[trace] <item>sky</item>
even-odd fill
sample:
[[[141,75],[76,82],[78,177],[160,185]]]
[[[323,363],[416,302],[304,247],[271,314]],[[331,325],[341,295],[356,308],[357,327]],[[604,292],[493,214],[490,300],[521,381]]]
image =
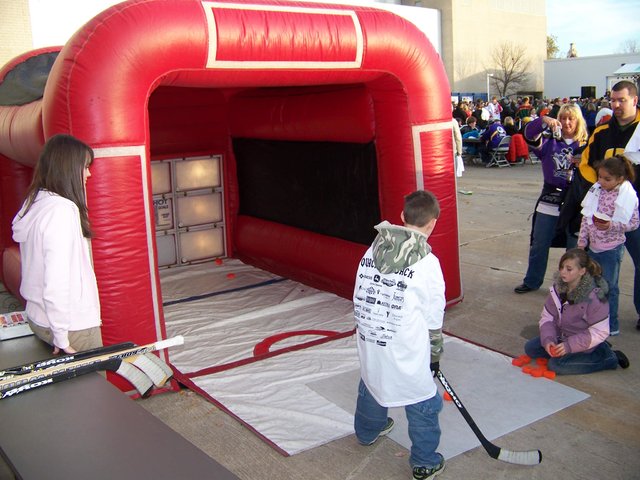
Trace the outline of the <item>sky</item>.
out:
[[[640,52],[640,0],[546,0],[547,28],[547,34],[556,36],[559,49],[558,57],[565,58],[573,41],[579,57],[622,53],[621,44],[627,40],[635,40]]]

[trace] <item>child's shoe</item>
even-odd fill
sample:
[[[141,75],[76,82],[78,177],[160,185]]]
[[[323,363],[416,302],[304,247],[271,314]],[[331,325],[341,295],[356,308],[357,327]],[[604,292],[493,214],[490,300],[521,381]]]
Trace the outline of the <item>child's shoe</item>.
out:
[[[368,446],[373,445],[381,436],[385,436],[391,432],[394,426],[394,422],[392,418],[388,417],[387,422],[387,423],[380,433],[379,433],[377,437],[370,442],[362,445]]]
[[[445,465],[445,461],[443,457],[440,463],[437,467],[430,468],[424,467],[413,467],[413,480],[423,480],[430,479],[435,477],[444,471]]]
[[[630,363],[627,357],[623,352],[619,350],[615,350],[614,353],[616,356],[618,361],[618,365],[622,368],[625,369],[629,367]]]

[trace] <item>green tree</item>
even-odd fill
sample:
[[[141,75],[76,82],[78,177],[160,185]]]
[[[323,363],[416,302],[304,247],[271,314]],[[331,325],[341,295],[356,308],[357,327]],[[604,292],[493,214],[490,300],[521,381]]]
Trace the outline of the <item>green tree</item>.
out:
[[[557,44],[557,37],[554,35],[548,35],[547,38],[547,59],[559,58],[557,56],[559,52],[559,48]]]

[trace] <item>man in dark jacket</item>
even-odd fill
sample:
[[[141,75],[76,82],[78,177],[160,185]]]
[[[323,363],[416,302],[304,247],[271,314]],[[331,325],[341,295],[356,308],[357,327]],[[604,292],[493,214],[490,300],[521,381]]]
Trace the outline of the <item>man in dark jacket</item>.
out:
[[[615,155],[622,155],[640,120],[640,110],[638,110],[638,91],[634,82],[620,81],[613,86],[610,101],[613,115],[610,121],[596,128],[590,138],[587,146],[582,154],[581,161],[560,213],[558,228],[569,228],[569,233],[574,234],[579,231],[581,217],[580,212],[580,205],[589,188],[597,179],[597,171],[598,162]],[[635,270],[634,281],[634,305],[639,316],[636,328],[640,329],[640,229],[627,233],[625,245],[633,261]],[[634,165],[635,173],[635,179],[633,185],[637,194],[640,190],[640,165]],[[612,336],[617,333],[611,332]]]

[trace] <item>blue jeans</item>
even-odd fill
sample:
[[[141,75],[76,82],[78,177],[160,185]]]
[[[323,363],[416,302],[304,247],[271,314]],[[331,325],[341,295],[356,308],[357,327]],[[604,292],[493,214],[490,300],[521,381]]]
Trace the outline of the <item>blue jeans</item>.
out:
[[[589,256],[594,260],[599,263],[602,268],[602,275],[609,285],[609,292],[608,296],[609,306],[609,323],[611,332],[619,331],[618,313],[619,291],[618,283],[620,268],[624,251],[624,245],[622,244],[613,249],[602,252],[595,252],[589,251]]]
[[[436,450],[440,442],[441,430],[439,425],[438,416],[443,406],[442,398],[437,391],[434,397],[412,405],[404,406],[408,422],[408,432],[412,443],[409,461],[412,467],[422,466],[428,468],[437,467],[441,462],[443,457]],[[388,413],[388,408],[379,405],[368,390],[364,382],[360,379],[354,424],[356,436],[360,443],[367,444],[373,441],[379,434],[387,423]]]
[[[541,344],[540,337],[536,337],[526,342],[524,349],[526,354],[532,358],[545,358],[549,359],[547,367],[559,375],[586,374],[603,370],[616,369],[618,365],[617,357],[608,344],[604,342],[597,346],[592,352],[588,353],[581,352],[577,353],[567,354],[561,357],[550,357],[549,355]]]
[[[536,211],[532,240],[529,253],[528,267],[523,282],[527,286],[533,289],[537,289],[542,286],[547,267],[549,252],[555,234],[558,217],[537,212]]]
[[[549,252],[554,238],[556,234],[556,228],[559,217],[536,212],[532,238],[529,254],[528,267],[523,282],[527,286],[534,289],[540,288],[543,284],[548,262]],[[577,238],[567,232],[567,248],[572,248],[576,246],[577,242]]]
[[[640,315],[640,247],[640,229],[625,233],[626,237],[625,245],[634,265],[634,283],[633,298],[634,306],[638,315]]]

